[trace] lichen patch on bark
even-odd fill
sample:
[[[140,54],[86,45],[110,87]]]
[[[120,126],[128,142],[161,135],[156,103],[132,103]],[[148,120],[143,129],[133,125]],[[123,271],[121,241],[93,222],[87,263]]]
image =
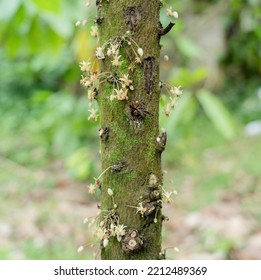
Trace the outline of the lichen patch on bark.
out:
[[[142,8],[139,6],[136,6],[132,7],[128,7],[125,12],[125,19],[127,26],[130,31],[135,32],[137,27],[141,20],[141,18]]]

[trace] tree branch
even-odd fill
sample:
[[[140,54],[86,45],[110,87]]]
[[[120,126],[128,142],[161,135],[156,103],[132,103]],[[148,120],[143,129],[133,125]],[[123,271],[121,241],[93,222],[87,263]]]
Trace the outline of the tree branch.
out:
[[[160,36],[163,36],[170,32],[170,31],[173,27],[175,24],[175,23],[170,22],[166,28],[162,28],[160,31]]]

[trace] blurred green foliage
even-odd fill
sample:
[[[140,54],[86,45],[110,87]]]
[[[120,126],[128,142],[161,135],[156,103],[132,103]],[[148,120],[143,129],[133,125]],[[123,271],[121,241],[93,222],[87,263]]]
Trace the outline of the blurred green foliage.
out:
[[[224,69],[227,79],[224,87],[227,91],[227,94],[224,99],[240,120],[244,122],[248,122],[256,119],[260,119],[261,101],[258,91],[260,89],[261,67],[261,53],[260,49],[261,35],[261,31],[260,27],[261,21],[261,6],[259,0],[229,0],[229,8],[225,20],[227,51],[223,55],[221,59],[221,63]]]
[[[6,92],[16,94],[24,98],[33,93],[34,89],[47,89],[56,91],[75,82],[80,73],[72,66],[77,60],[77,51],[74,45],[73,39],[75,35],[74,21],[83,15],[80,2],[64,1],[57,0],[48,2],[40,0],[30,0],[26,1],[18,0],[3,0],[0,4],[0,51],[1,63],[0,88],[1,92]]]
[[[87,179],[93,166],[90,152],[91,144],[86,147],[84,154],[88,155],[88,161],[80,152],[87,142],[92,142],[96,129],[93,123],[87,120],[88,102],[82,93],[79,83],[80,72],[78,66],[79,60],[91,54],[93,44],[90,40],[89,32],[83,29],[76,30],[75,22],[85,16],[82,8],[84,4],[80,1],[60,0],[51,1],[35,0],[24,1],[20,0],[3,0],[0,4],[0,58],[1,62],[0,73],[0,103],[1,107],[0,116],[2,120],[0,127],[1,142],[0,153],[6,157],[20,164],[39,166],[56,157],[68,160],[66,164],[76,178]],[[13,137],[16,133],[19,137]]]
[[[261,18],[261,8],[260,1],[256,0],[231,0],[229,3],[230,14],[226,18],[226,32],[227,52],[224,54],[222,62],[226,68],[226,72],[230,78],[232,78],[236,81],[246,82],[250,79],[260,79],[261,75],[261,54],[260,50],[261,34],[260,24]]]

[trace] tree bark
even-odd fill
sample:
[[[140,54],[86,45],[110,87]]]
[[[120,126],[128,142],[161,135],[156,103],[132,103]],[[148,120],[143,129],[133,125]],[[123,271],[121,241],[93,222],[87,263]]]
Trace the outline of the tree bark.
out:
[[[99,33],[99,46],[105,45],[113,38],[122,38],[129,30],[131,45],[123,42],[120,52],[122,62],[117,71],[113,68],[109,56],[99,61],[99,73],[127,74],[132,81],[134,89],[128,91],[128,100],[109,100],[113,89],[113,82],[108,80],[100,85],[97,99],[99,107],[100,121],[101,152],[102,170],[109,169],[103,176],[101,191],[101,222],[104,218],[103,213],[112,209],[116,206],[114,212],[120,223],[125,225],[126,234],[120,242],[114,237],[109,239],[108,247],[101,245],[101,259],[120,259],[124,260],[143,259],[159,259],[161,250],[161,230],[162,226],[161,199],[162,172],[161,167],[161,153],[164,148],[166,138],[164,133],[160,135],[159,128],[159,75],[160,37],[161,33],[159,20],[160,0],[99,0],[95,2],[98,8],[98,16],[97,21]],[[135,56],[132,47],[136,52],[139,46],[145,52],[141,57],[141,63],[134,64]],[[108,193],[108,187],[113,191],[113,199]],[[142,213],[138,208],[139,202],[144,209]]]

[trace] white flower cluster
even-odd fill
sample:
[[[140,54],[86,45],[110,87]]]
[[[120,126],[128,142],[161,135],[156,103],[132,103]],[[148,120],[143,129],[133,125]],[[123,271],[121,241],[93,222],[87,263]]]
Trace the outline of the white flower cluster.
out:
[[[97,110],[94,105],[94,101],[97,96],[98,92],[99,85],[110,77],[113,85],[112,92],[110,96],[110,100],[117,100],[121,101],[128,100],[128,92],[134,90],[133,83],[128,74],[122,73],[120,67],[123,62],[122,57],[120,54],[120,49],[123,44],[127,44],[131,49],[134,55],[133,60],[129,68],[128,67],[129,72],[133,72],[136,64],[141,64],[144,53],[143,49],[131,38],[131,34],[128,30],[123,37],[116,37],[111,39],[103,45],[96,48],[95,57],[99,60],[104,60],[105,58],[109,58],[111,62],[111,66],[114,68],[112,73],[108,72],[99,74],[95,71],[91,70],[91,62],[82,61],[80,64],[80,68],[83,73],[80,83],[88,90],[88,97],[90,106],[89,113],[90,111],[89,119],[97,120],[98,116],[97,114]],[[97,38],[98,34],[98,30],[97,26],[91,26],[91,35]],[[93,186],[90,186],[90,192],[93,192],[94,190]]]
[[[176,11],[174,11],[172,7],[168,7],[167,10],[167,16],[176,18],[177,20],[178,16],[178,12]]]
[[[109,211],[108,210],[104,216],[104,219],[100,222],[98,227],[96,229],[96,235],[100,241],[101,239],[103,243],[103,247],[107,247],[109,243],[109,239],[112,237],[116,237],[118,242],[122,241],[122,237],[126,234],[125,228],[127,227],[124,225],[119,223],[119,219],[118,215],[115,214],[115,209]]]
[[[134,90],[134,88],[132,85],[132,80],[130,79],[128,74],[126,75],[124,74],[120,79],[116,81],[118,87],[113,89],[114,92],[111,94],[110,99],[111,101],[115,99],[122,101],[123,100],[128,100],[128,95],[127,95],[129,90]]]
[[[121,59],[121,55],[119,55],[120,44],[117,40],[114,42],[110,42],[107,51],[107,56],[112,58],[111,62],[113,66],[117,68],[117,67],[121,66],[122,62]]]
[[[95,217],[85,218],[83,222],[83,224],[87,224],[89,229],[92,229],[92,234],[94,238],[93,242],[89,244],[85,244],[79,247],[77,251],[79,253],[83,251],[85,247],[89,246],[93,247],[95,243],[100,244],[101,240],[104,248],[108,246],[110,238],[115,237],[119,243],[125,235],[126,233],[126,228],[127,226],[123,224],[120,224],[119,220],[119,216],[116,214],[115,209],[110,209],[102,212],[104,213],[103,218],[100,222],[101,212],[96,215]],[[113,191],[110,189],[108,189],[108,193],[110,193]]]
[[[89,110],[90,114],[88,119],[91,119],[96,121],[98,117],[97,113],[97,109],[95,108],[94,101],[98,93],[99,79],[98,74],[96,71],[92,71],[91,68],[91,64],[90,62],[82,61],[80,64],[80,69],[85,74],[81,76],[80,84],[85,87],[88,91],[89,106]]]
[[[176,20],[179,16],[177,11],[173,10],[173,7],[169,6],[164,0],[160,0],[164,7],[165,5],[166,9],[166,12],[167,16],[176,18]]]
[[[164,111],[165,115],[168,116],[170,115],[172,109],[173,109],[176,107],[178,100],[183,93],[183,90],[181,90],[181,86],[175,87],[177,86],[172,86],[166,83],[160,82],[159,86],[161,87],[159,88],[165,87],[165,88],[169,94],[169,100],[166,105]]]
[[[173,202],[172,195],[176,195],[178,194],[176,190],[169,192],[168,192],[162,188],[163,192],[162,193],[163,198],[163,202],[167,204],[171,204]]]

